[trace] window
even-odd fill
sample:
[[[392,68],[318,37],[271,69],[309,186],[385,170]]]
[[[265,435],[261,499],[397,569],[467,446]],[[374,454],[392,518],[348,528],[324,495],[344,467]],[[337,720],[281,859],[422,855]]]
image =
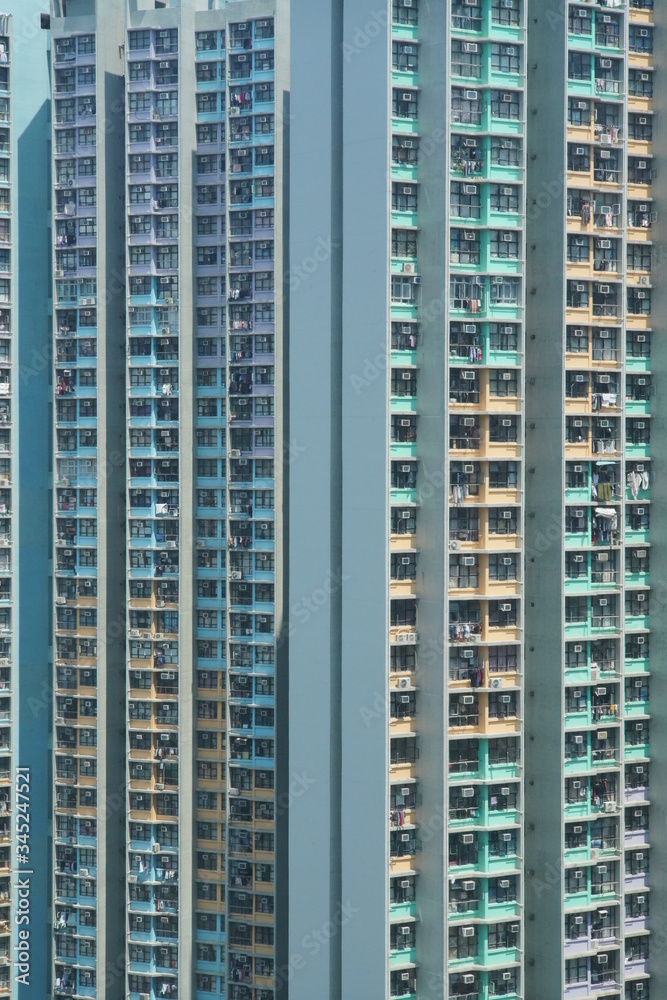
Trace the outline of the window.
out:
[[[568,123],[573,126],[578,127],[586,127],[590,125],[591,119],[590,101],[576,98],[568,98]]]
[[[418,118],[418,92],[415,90],[407,90],[395,87],[392,91],[392,113],[395,118],[414,119]]]
[[[392,256],[407,257],[417,257],[417,234],[416,230],[397,229],[392,229]]]
[[[629,894],[625,896],[625,914],[626,918],[634,918],[648,916],[649,912],[649,894]]]
[[[642,53],[651,53],[653,50],[653,28],[642,24],[638,24],[631,22],[629,26],[629,47],[631,51]]]
[[[513,186],[507,186],[493,183],[490,187],[490,199],[489,206],[492,211],[507,213],[519,213],[519,200],[520,188]]]
[[[480,187],[474,184],[469,184],[453,181],[450,190],[450,209],[452,217],[467,219],[473,219],[477,220],[480,218],[481,210]],[[476,240],[480,239],[477,235]]]
[[[588,236],[583,236],[568,234],[567,239],[567,260],[570,262],[588,262],[590,255],[590,242]]]
[[[96,188],[81,188],[79,191],[79,207],[95,207],[97,203],[96,192]]]
[[[86,128],[82,128],[78,130],[78,139],[80,146],[84,147],[87,146],[94,147],[96,144],[96,131],[92,128],[88,127]]]
[[[254,256],[256,261],[265,260],[274,260],[274,243],[272,239],[271,241],[265,241],[254,243]]]
[[[517,533],[518,527],[518,510],[515,508],[502,509],[504,508],[490,508],[488,512],[489,534],[513,535]]]
[[[516,74],[521,73],[521,63],[522,47],[514,45],[508,45],[500,43],[492,43],[491,50],[491,61],[492,69],[498,72]]]
[[[491,160],[492,164],[502,166],[519,166],[522,158],[522,141],[519,139],[504,139],[491,137]]]
[[[488,470],[488,480],[490,489],[516,489],[518,485],[518,467],[516,462],[490,462]]]
[[[517,565],[516,556],[510,555],[491,554],[489,557],[489,580],[516,580],[517,576]]]
[[[488,608],[488,618],[489,626],[503,628],[516,626],[518,619],[518,602],[514,600],[509,601],[490,601]]]
[[[395,24],[416,25],[418,21],[418,0],[412,0],[412,4],[407,4],[402,0],[392,0],[392,19]]]
[[[451,94],[451,121],[463,124],[468,124],[479,125],[481,121],[482,108],[481,99],[481,92],[475,89],[464,89],[457,87],[453,87]]]
[[[418,159],[418,138],[398,136],[394,135],[392,139],[392,161],[397,164],[416,164]]]
[[[150,30],[136,30],[128,32],[128,43],[130,51],[136,51],[150,48]]]
[[[627,265],[629,270],[637,270],[647,272],[651,272],[651,264],[652,258],[651,247],[644,244],[635,244],[629,243],[627,246]]]
[[[635,874],[641,874],[648,873],[649,869],[649,854],[648,850],[632,850],[625,853],[625,859],[626,873]]]
[[[412,3],[405,3],[405,0],[392,0],[392,21],[396,24],[417,24],[418,0],[412,0]]]
[[[648,142],[652,141],[653,135],[653,120],[652,116],[641,115],[637,114],[630,114],[628,121],[628,134],[630,139],[639,141]]]
[[[392,69],[402,72],[417,72],[418,68],[418,47],[413,44],[406,44],[400,41],[393,41],[392,46]]]
[[[626,443],[631,444],[643,445],[650,443],[650,420],[626,419]]]
[[[177,29],[166,29],[158,32],[155,38],[155,47],[156,53],[169,53],[178,51],[178,33]]]
[[[638,289],[634,287],[629,287],[627,293],[627,312],[634,315],[651,315],[651,289]]]
[[[479,79],[482,74],[482,46],[476,43],[465,42],[453,39],[451,49],[451,66],[453,75],[474,79]]]
[[[415,626],[417,619],[417,605],[415,600],[407,600],[397,599],[391,601],[391,626]]]
[[[452,228],[450,231],[450,261],[454,263],[470,265],[476,265],[480,263],[480,238],[479,233],[474,230],[469,231],[465,230]]]
[[[416,184],[405,185],[404,183],[392,183],[392,209],[396,211],[412,212],[416,212],[418,207],[418,189]]]
[[[516,854],[516,833],[514,830],[510,831],[494,830],[489,833],[489,853],[490,857],[506,857]],[[497,698],[501,696],[491,694],[490,698]],[[502,716],[492,716],[496,718]]]
[[[151,261],[151,248],[147,246],[132,246],[130,249],[130,265],[148,265]]]
[[[519,760],[519,745],[516,739],[510,737],[508,738],[489,739],[489,765],[503,765],[517,763]]]
[[[631,548],[626,550],[625,569],[626,573],[635,574],[644,573],[648,573],[650,564],[650,549],[645,549]]]
[[[450,558],[449,573],[449,583],[450,587],[461,589],[478,587],[479,578],[479,568],[477,559],[473,557],[473,565],[468,565],[470,557],[459,557],[453,556]],[[416,575],[416,568],[413,577]]]
[[[416,369],[392,369],[391,376],[391,392],[392,396],[412,396],[416,395],[417,387],[417,374]]]
[[[579,8],[570,6],[568,14],[568,33],[583,36],[588,36],[592,34],[592,13],[584,8]]]
[[[518,393],[518,380],[517,371],[512,369],[507,370],[491,369],[489,373],[489,391],[491,396],[502,397],[515,397]]]
[[[638,184],[651,185],[654,174],[653,165],[653,161],[647,158],[629,157],[628,162],[628,182]],[[598,179],[614,179],[613,178],[600,178]],[[617,174],[618,170],[613,172]]]
[[[565,976],[566,984],[572,984],[581,982],[586,983],[588,976],[588,962],[586,958],[575,959],[567,960],[565,964]],[[568,891],[573,892],[577,891],[578,887],[570,889],[568,885]],[[581,888],[585,888],[584,884]]]
[[[522,101],[521,94],[517,91],[503,91],[491,90],[491,117],[496,119],[511,120],[519,120],[521,116],[521,105]]]
[[[628,76],[629,92],[630,96],[645,98],[652,98],[653,94],[653,75],[651,71],[635,69],[630,68]]]
[[[648,530],[650,523],[650,507],[641,505],[628,504],[626,508],[625,522],[627,530],[642,531]],[[636,592],[632,591],[633,597],[636,597]]]
[[[490,646],[488,656],[489,673],[503,673],[516,671],[518,668],[518,656],[517,647],[511,646]]]
[[[501,276],[492,276],[490,287],[490,296],[491,304],[498,305],[513,305],[518,304],[521,285],[519,278],[508,278]]]
[[[150,185],[130,185],[129,191],[130,199],[130,204],[134,204],[149,203],[151,199],[151,189]]]
[[[478,936],[477,926],[472,925],[473,934],[466,934],[467,928],[452,927],[449,931],[449,943],[448,950],[449,958],[453,960],[471,958],[477,955],[478,947]]]
[[[258,323],[273,323],[275,320],[275,307],[273,303],[259,303],[255,305],[255,321]]]
[[[488,944],[489,950],[496,950],[500,949],[513,948],[518,946],[518,932],[516,929],[517,924],[507,923],[498,923],[496,924],[490,924],[488,928]]]
[[[508,26],[516,27],[521,24],[521,0],[492,0],[492,23]]]
[[[130,82],[150,81],[150,62],[146,61],[131,61],[129,64],[129,76]]]
[[[579,282],[568,280],[566,288],[566,303],[568,308],[583,309],[587,308],[589,296],[589,287],[587,282]]]
[[[490,879],[488,884],[489,896],[489,903],[505,903],[515,901],[517,897],[517,879],[515,875],[508,878],[496,878]]]
[[[218,325],[219,315],[219,310],[216,308],[198,308],[196,312],[197,325],[200,327],[214,327]]]
[[[196,125],[196,138],[197,144],[208,144],[217,143],[218,139],[218,128],[217,124],[210,124],[208,125]]]
[[[148,92],[131,92],[129,96],[129,112],[133,114],[149,112],[151,105],[151,94]]]

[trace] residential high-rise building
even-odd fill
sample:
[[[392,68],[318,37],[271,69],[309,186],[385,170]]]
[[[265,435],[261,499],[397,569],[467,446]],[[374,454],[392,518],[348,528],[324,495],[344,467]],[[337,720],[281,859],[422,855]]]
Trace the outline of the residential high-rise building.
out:
[[[315,996],[319,982],[340,982],[341,996],[522,996],[522,557],[526,26],[522,4],[420,4],[396,0],[383,11],[363,2],[342,13],[337,4],[293,5],[291,74],[290,325],[290,432],[301,450],[290,468],[290,605],[289,684],[291,760],[307,760],[313,787],[290,807],[290,956],[303,956],[305,968],[293,971],[291,997]],[[331,945],[306,953],[341,904],[349,907]],[[293,723],[316,710],[321,705],[316,733]],[[326,83],[316,95],[306,85],[317,64]],[[316,145],[323,163],[314,175],[308,153]],[[324,836],[312,839],[313,815],[323,818]],[[323,657],[329,670],[312,670]]]
[[[664,740],[648,711],[663,695],[663,460],[661,231],[659,50],[663,15],[650,0],[569,0],[557,11],[535,0],[136,0],[55,0],[41,18],[38,1],[9,2],[13,17],[0,15],[0,994],[20,996],[20,882],[30,858],[31,983],[35,996],[143,1000],[387,998],[410,1000],[644,1000],[664,994],[667,970],[656,923],[665,913]],[[29,769],[32,793],[29,855],[21,838],[19,797]]]
[[[51,552],[49,472],[50,454],[51,289],[49,281],[50,103],[48,33],[42,29],[40,0],[27,0],[0,18],[0,697],[0,995],[43,993],[49,976],[48,962],[50,930],[45,909],[51,886],[49,753],[52,682],[50,667],[51,624],[49,579]]]
[[[54,960],[55,995],[152,997],[225,993],[252,1000],[273,998],[275,885],[275,620],[281,609],[280,506],[281,378],[281,323],[276,317],[276,287],[282,286],[282,201],[274,193],[283,183],[280,93],[286,92],[285,64],[276,53],[276,13],[273,4],[178,5],[70,3],[57,4],[51,24],[53,58],[56,480],[55,661],[56,686]]]
[[[661,403],[663,352],[660,320],[662,260],[658,217],[664,193],[660,184],[659,69],[660,5],[647,0],[568,5],[557,16],[537,9],[529,27],[529,133],[528,196],[529,286],[527,319],[526,542],[526,591],[532,603],[526,614],[527,703],[526,814],[530,824],[526,842],[526,907],[531,929],[525,994],[552,998],[602,996],[635,1000],[664,993],[664,958],[653,930],[664,907],[664,825],[660,828],[663,751],[653,716],[660,701],[663,633],[660,552],[664,536],[661,506]]]

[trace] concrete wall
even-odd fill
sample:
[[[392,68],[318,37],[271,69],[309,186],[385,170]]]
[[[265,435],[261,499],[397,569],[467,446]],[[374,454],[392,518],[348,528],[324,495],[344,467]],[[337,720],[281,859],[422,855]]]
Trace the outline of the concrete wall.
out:
[[[563,843],[562,800],[563,720],[563,573],[564,419],[565,219],[566,82],[567,78],[566,21],[551,16],[549,11],[535,8],[528,22],[528,126],[526,358],[525,505],[525,677],[526,730],[525,757],[525,950],[527,957],[524,996],[558,1000],[563,996],[562,966],[563,926],[561,917],[563,882],[561,870]]]
[[[51,364],[50,209],[50,135],[48,33],[40,29],[40,13],[44,5],[37,0],[12,0],[4,7],[14,16],[11,61],[13,128],[12,154],[14,265],[13,391],[14,435],[13,443],[14,519],[13,555],[16,578],[14,593],[13,730],[14,766],[31,769],[30,824],[31,913],[30,926],[30,987],[34,995],[46,995],[50,950],[49,938],[51,877],[50,832],[51,773],[48,752],[51,716],[51,679],[50,656],[51,632],[51,532],[48,472],[51,460],[50,428],[52,412],[50,401]],[[12,867],[19,869],[14,850]]]
[[[387,585],[388,387],[388,180],[388,33],[371,2],[361,2],[345,13],[339,0],[314,4],[300,0],[292,4],[290,220],[290,322],[289,345],[290,438],[300,450],[290,467],[289,692],[291,774],[307,776],[309,787],[290,801],[289,924],[290,1000],[309,1000],[313,996],[381,996],[387,990],[387,774]],[[380,706],[370,725],[360,709]]]

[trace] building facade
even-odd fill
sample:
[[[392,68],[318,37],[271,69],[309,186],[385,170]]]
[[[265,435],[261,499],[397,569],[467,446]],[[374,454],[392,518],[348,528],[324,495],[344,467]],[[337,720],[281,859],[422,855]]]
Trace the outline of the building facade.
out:
[[[276,614],[280,612],[276,544],[281,416],[280,343],[276,350],[276,282],[282,283],[280,243],[281,118],[274,91],[287,89],[275,56],[275,8],[265,3],[156,9],[130,2],[126,10],[93,3],[56,5],[52,22],[54,112],[56,515],[55,550],[56,797],[53,995],[146,997],[223,995],[264,1000],[274,996],[275,831],[274,827]]]
[[[347,906],[340,931],[293,973],[290,996],[312,997],[320,981],[340,982],[342,991],[371,996],[523,996],[522,773],[522,591],[524,251],[526,147],[525,62],[526,24],[523,6],[501,3],[431,5],[397,1],[380,13],[369,3],[342,14],[334,3],[314,12],[293,4],[290,243],[290,428],[305,453],[290,467],[290,537],[301,539],[304,554],[290,548],[290,718],[302,717],[315,702],[322,708],[316,735],[290,726],[291,760],[305,759],[306,745],[317,747],[308,766],[313,788],[290,806],[290,956],[301,955],[338,908]],[[319,241],[330,238],[331,252],[308,277],[307,261]],[[316,99],[305,88],[316,61],[327,84]],[[325,448],[321,426],[305,427],[316,396],[328,428]],[[328,572],[334,577],[329,600],[314,613],[299,613],[316,603]],[[325,817],[327,834],[315,844],[308,834],[313,814]],[[316,144],[322,166],[313,178],[306,152]],[[313,673],[312,664],[324,649],[331,673]],[[305,188],[311,197],[300,206],[294,193]],[[316,884],[319,908],[305,895]],[[312,343],[312,330],[320,328],[323,342]]]
[[[550,746],[551,754],[529,752],[526,758],[528,835],[526,909],[533,927],[532,962],[527,971],[527,990],[556,998],[598,995],[632,1000],[662,993],[661,945],[652,933],[662,905],[660,846],[654,867],[652,848],[660,821],[652,803],[661,772],[661,751],[652,741],[653,678],[662,654],[653,645],[653,630],[660,632],[660,569],[653,543],[661,537],[659,428],[652,420],[661,388],[659,284],[661,253],[658,219],[660,131],[653,97],[659,93],[658,12],[651,1],[599,4],[568,3],[557,18],[539,13],[529,33],[529,94],[534,77],[537,114],[531,127],[527,228],[533,266],[527,312],[528,343],[526,541],[526,588],[536,609],[548,606],[549,612],[527,615],[527,684],[530,690],[529,740]]]
[[[648,0],[569,1],[557,11],[530,0],[357,0],[353,6],[333,0],[55,0],[35,39],[25,5],[0,22],[0,994],[21,996],[11,950],[20,941],[10,875],[26,861],[16,821],[20,769],[31,769],[33,980],[36,995],[117,1000],[355,997],[651,1000],[667,978],[661,937],[667,858],[664,830],[667,739],[648,711],[663,695],[662,472],[664,434],[661,257],[660,34],[665,16]]]

